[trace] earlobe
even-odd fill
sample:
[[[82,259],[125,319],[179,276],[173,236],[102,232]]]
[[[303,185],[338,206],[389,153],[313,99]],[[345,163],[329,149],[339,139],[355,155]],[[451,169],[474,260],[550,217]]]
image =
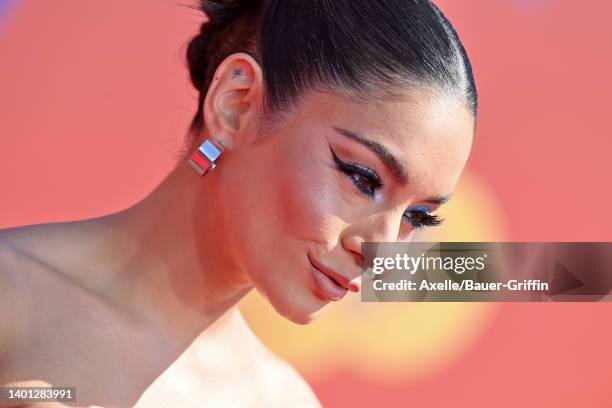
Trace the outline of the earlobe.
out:
[[[215,135],[227,148],[231,148],[235,145],[243,142],[244,136],[251,133],[255,130],[255,122],[261,99],[263,87],[263,78],[260,66],[251,56],[245,53],[237,53],[229,56],[218,67],[208,90],[203,107],[206,126],[209,133]]]

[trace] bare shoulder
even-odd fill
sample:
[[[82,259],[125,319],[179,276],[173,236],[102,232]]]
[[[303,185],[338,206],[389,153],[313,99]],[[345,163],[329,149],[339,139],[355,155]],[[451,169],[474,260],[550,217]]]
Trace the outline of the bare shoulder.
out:
[[[42,337],[46,338],[49,346],[53,343],[52,334],[57,332],[55,323],[62,318],[61,311],[56,308],[55,299],[66,299],[65,292],[58,291],[57,280],[52,270],[9,240],[4,239],[6,234],[0,233],[0,385],[14,375],[10,368],[23,367],[31,362],[35,362],[34,353],[39,350],[43,350],[47,348],[36,346],[36,340]],[[28,356],[33,358],[28,361]]]
[[[21,338],[25,334],[27,318],[31,312],[31,297],[27,287],[29,287],[26,276],[19,272],[24,269],[26,262],[20,254],[12,247],[0,239],[0,356],[6,356],[10,354],[10,350]]]
[[[321,407],[320,402],[311,388],[301,375],[297,372],[295,368],[272,353],[268,351],[265,355],[258,356],[260,362],[257,369],[259,378],[266,392],[265,398],[269,404],[268,406],[275,406],[282,407],[286,406],[299,407]]]
[[[319,400],[309,385],[296,369],[292,365],[280,358],[271,351],[260,341],[240,315],[241,325],[244,329],[242,338],[250,344],[252,360],[252,371],[262,392],[261,397],[264,401],[264,406],[277,407],[321,407]]]

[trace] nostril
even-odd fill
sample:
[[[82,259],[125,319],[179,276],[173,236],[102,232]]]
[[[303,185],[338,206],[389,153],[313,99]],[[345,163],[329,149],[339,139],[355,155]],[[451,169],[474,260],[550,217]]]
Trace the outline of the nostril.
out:
[[[352,234],[346,236],[341,239],[341,243],[343,248],[346,252],[350,253],[354,260],[356,264],[360,266],[362,257],[361,252],[362,243],[365,242],[361,237]]]
[[[361,267],[362,263],[362,258],[361,254],[355,252],[351,252],[352,255],[354,259],[356,265],[360,267]]]

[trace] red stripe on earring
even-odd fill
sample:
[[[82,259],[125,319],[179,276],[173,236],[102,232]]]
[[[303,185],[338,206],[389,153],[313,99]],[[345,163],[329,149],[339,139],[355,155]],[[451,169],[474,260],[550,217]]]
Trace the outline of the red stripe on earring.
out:
[[[210,167],[210,163],[197,152],[199,151],[195,151],[191,156],[191,160],[192,160],[205,172]]]

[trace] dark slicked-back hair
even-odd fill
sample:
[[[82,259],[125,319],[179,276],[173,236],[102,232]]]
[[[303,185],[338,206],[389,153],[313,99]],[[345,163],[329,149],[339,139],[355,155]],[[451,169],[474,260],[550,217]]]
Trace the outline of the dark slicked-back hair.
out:
[[[187,55],[192,83],[200,93],[198,109],[191,125],[191,131],[199,132],[203,126],[203,102],[216,69],[225,58],[236,52],[247,52],[261,65],[265,83],[265,111],[269,113],[285,111],[298,106],[304,95],[313,90],[329,91],[361,97],[367,95],[395,95],[422,86],[458,99],[476,117],[478,102],[477,92],[470,62],[454,28],[442,13],[430,0],[230,0],[202,1],[196,6],[208,16],[197,35],[189,43]]]

